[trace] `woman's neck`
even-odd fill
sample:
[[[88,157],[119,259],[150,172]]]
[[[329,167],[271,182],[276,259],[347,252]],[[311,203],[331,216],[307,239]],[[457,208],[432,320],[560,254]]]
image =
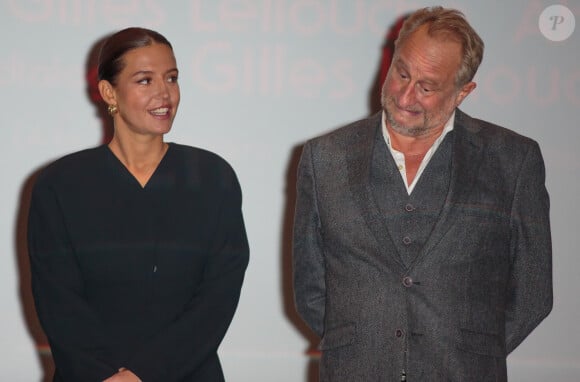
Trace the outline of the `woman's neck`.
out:
[[[143,187],[145,186],[164,156],[168,149],[168,144],[164,142],[162,136],[155,137],[152,139],[124,139],[115,134],[108,146],[113,153],[127,169],[139,182]]]

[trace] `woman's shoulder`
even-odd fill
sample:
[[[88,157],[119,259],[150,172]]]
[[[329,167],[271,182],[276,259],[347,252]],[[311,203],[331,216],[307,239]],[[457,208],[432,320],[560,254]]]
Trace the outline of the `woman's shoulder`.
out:
[[[174,166],[182,168],[184,176],[193,184],[202,184],[206,187],[218,189],[235,189],[239,188],[237,176],[232,166],[221,156],[211,151],[196,147],[174,143],[170,143],[170,150],[171,148]]]
[[[217,153],[201,148],[175,143],[170,143],[171,149],[179,159],[189,165],[194,165],[201,169],[207,168],[213,170],[233,171],[231,165],[222,157]]]
[[[58,181],[62,178],[72,179],[77,178],[84,173],[88,173],[96,166],[101,165],[103,156],[106,155],[105,146],[98,146],[98,147],[86,149],[65,155],[53,161],[40,170],[36,183],[45,182],[49,183]]]

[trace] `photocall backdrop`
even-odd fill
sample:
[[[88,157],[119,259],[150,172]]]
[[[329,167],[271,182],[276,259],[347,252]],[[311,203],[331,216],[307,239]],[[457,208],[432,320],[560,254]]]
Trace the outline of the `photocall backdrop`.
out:
[[[379,94],[376,85],[385,37],[398,19],[414,9],[436,3],[424,1],[360,0],[5,0],[0,1],[1,48],[0,55],[0,134],[0,164],[1,168],[0,213],[0,379],[14,381],[41,381],[48,367],[37,346],[45,341],[33,311],[25,239],[30,185],[37,170],[62,155],[101,144],[111,124],[91,96],[96,47],[110,33],[128,26],[142,26],[161,31],[173,44],[179,66],[182,98],[177,118],[167,140],[202,147],[219,153],[235,167],[243,190],[243,206],[252,255],[237,313],[220,351],[227,380],[235,382],[274,381],[316,381],[316,360],[307,355],[317,342],[297,316],[292,302],[290,244],[296,163],[304,141],[368,115],[375,109]],[[562,0],[569,13],[544,14],[544,28],[540,29],[542,12],[554,2],[540,0],[444,1],[442,5],[462,10],[486,43],[485,57],[475,80],[479,86],[461,108],[470,114],[510,128],[539,141],[544,156],[552,208],[555,304],[553,312],[507,360],[511,381],[580,381],[580,340],[579,257],[580,131],[580,27],[565,39],[561,39],[580,17],[580,0]]]

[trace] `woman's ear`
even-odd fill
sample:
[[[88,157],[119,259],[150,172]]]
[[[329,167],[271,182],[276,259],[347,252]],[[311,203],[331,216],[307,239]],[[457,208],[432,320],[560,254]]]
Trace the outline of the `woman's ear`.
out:
[[[112,85],[109,81],[105,80],[101,80],[98,82],[98,86],[99,92],[103,100],[109,105],[115,105],[117,104],[114,89]]]

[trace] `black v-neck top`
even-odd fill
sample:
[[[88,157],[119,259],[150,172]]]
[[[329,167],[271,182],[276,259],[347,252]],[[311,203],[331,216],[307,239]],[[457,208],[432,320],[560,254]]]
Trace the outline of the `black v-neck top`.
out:
[[[172,143],[146,185],[142,187],[106,145],[66,156],[44,169],[37,179],[33,192],[28,227],[33,289],[38,315],[49,340],[55,361],[57,381],[102,381],[122,367],[128,368],[144,381],[222,381],[223,377],[216,351],[230,323],[237,305],[249,251],[241,210],[241,191],[234,171],[223,159],[208,151]]]

